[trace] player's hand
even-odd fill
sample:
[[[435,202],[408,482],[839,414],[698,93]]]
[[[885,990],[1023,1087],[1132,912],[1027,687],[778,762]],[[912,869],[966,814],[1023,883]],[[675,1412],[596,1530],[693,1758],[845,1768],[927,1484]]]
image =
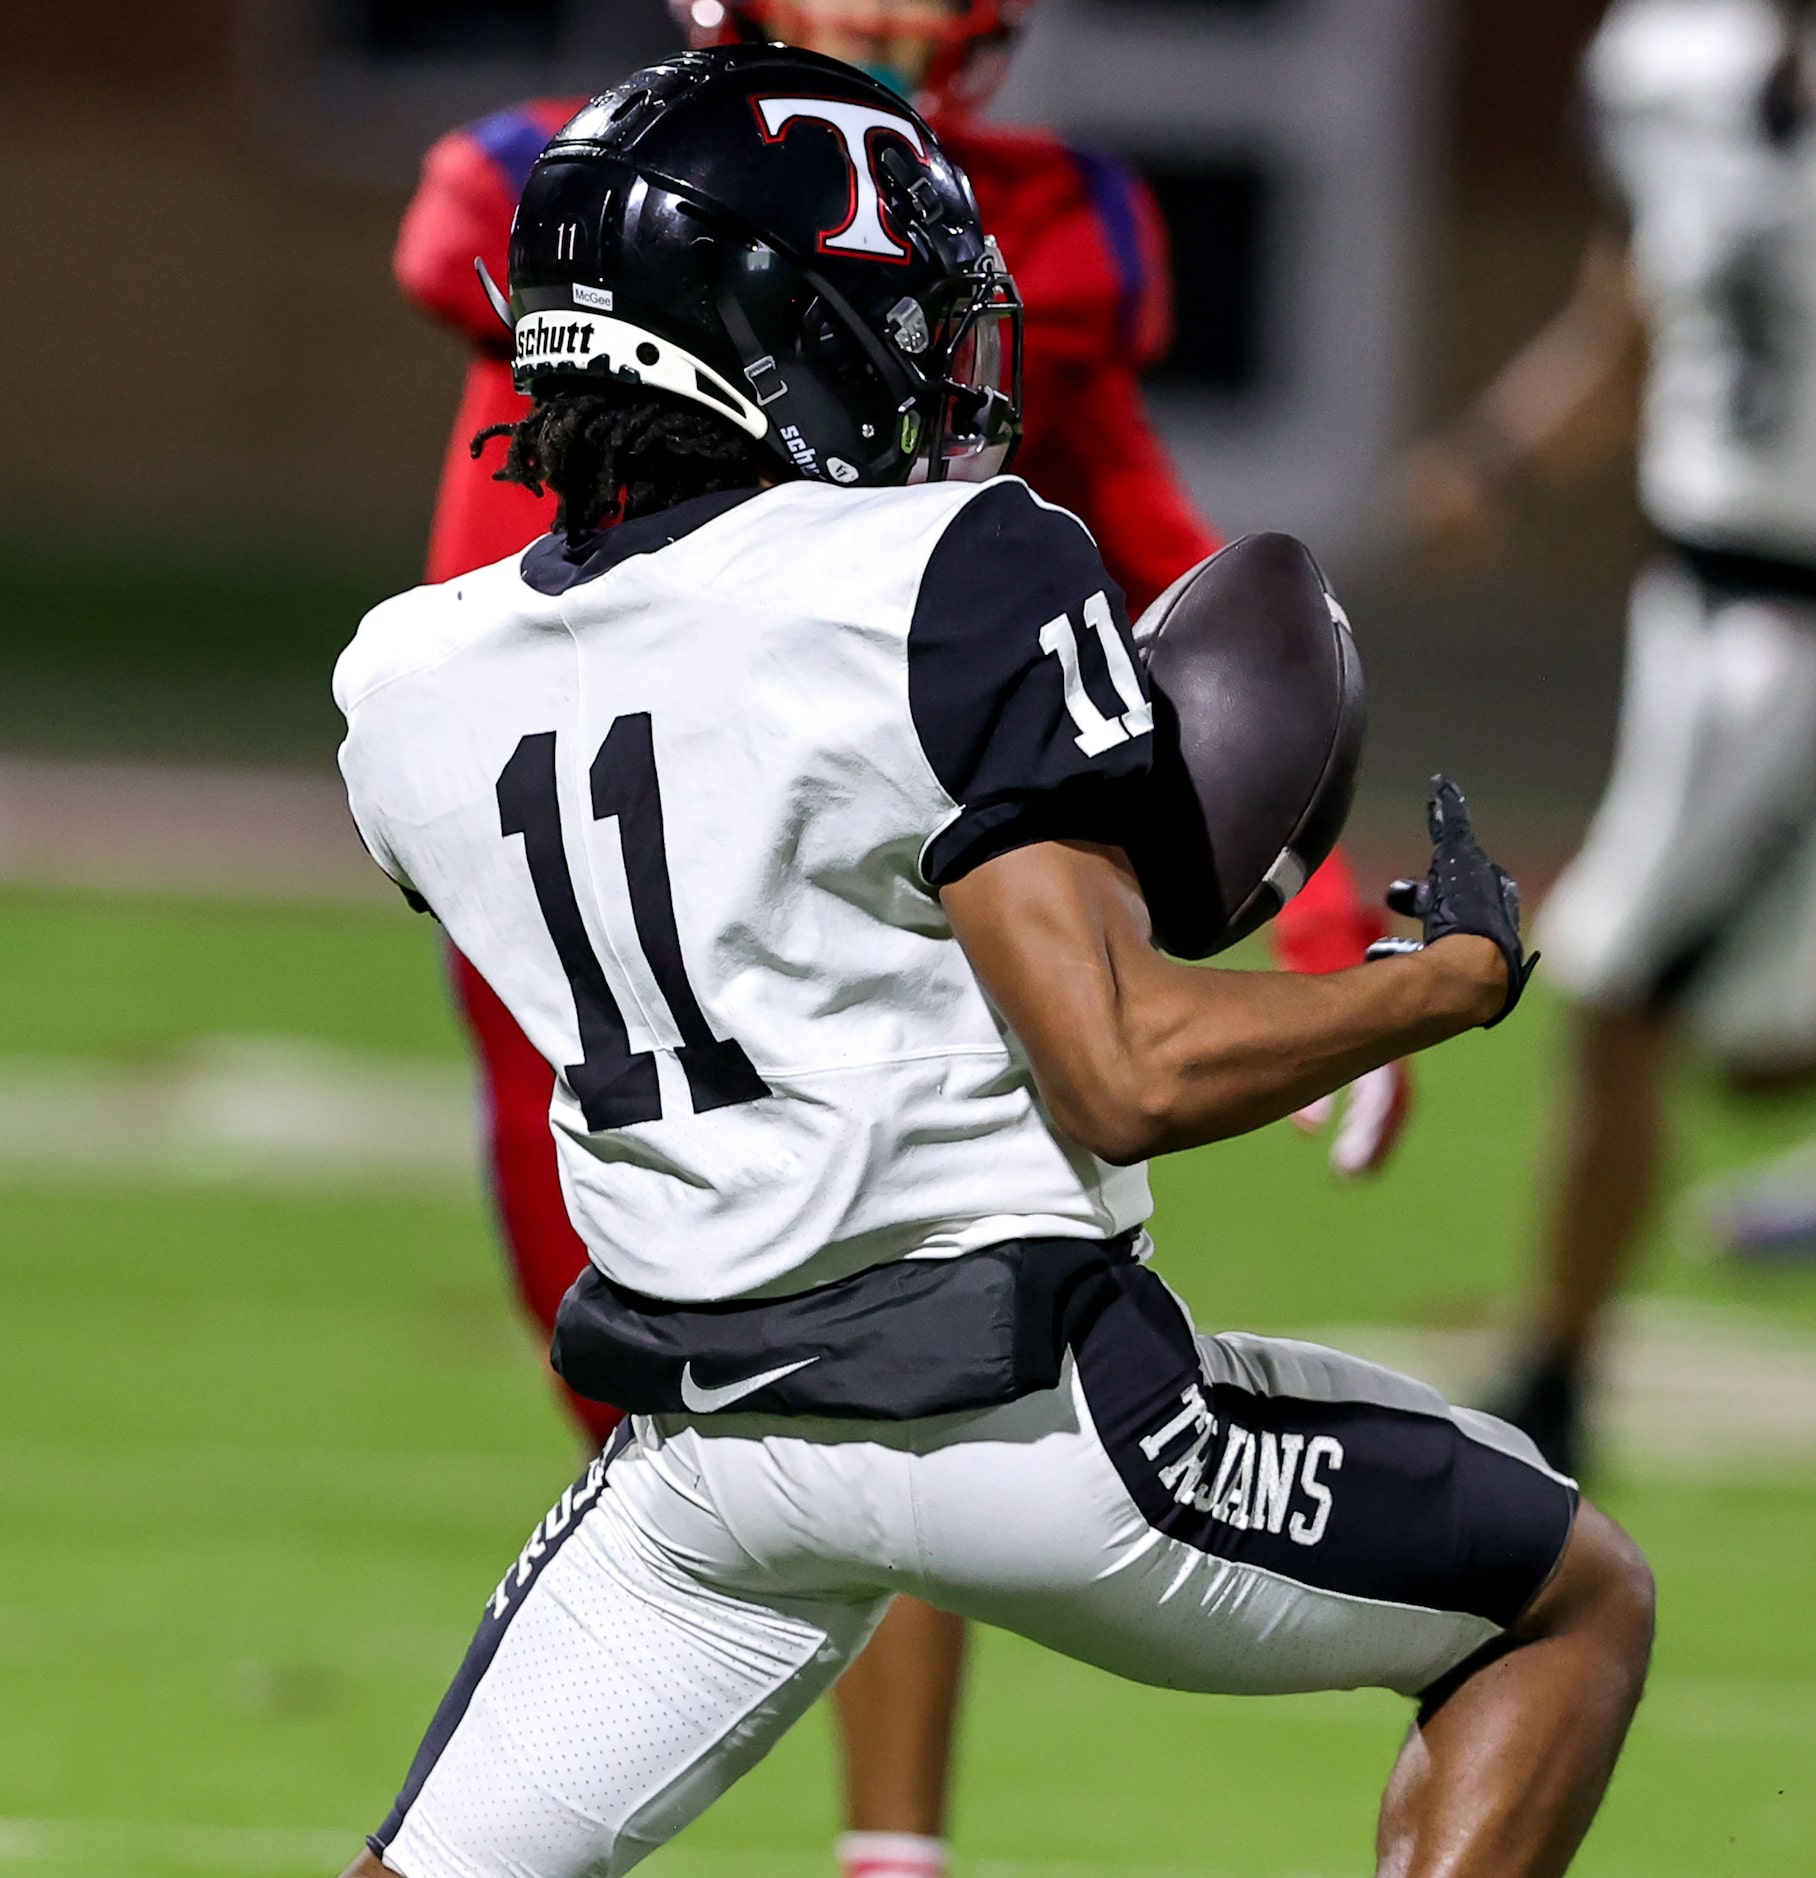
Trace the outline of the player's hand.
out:
[[[1427,818],[1434,851],[1430,871],[1424,881],[1397,880],[1388,888],[1387,905],[1394,911],[1422,923],[1424,945],[1461,933],[1483,937],[1497,945],[1506,963],[1509,987],[1502,1008],[1484,1027],[1493,1027],[1513,1011],[1539,958],[1524,954],[1519,927],[1520,898],[1517,883],[1484,853],[1474,835],[1463,794],[1454,782],[1441,774],[1433,778]],[[1387,941],[1370,954],[1405,949],[1404,942]]]
[[[1376,1172],[1392,1155],[1410,1116],[1413,1102],[1413,1083],[1408,1063],[1394,1062],[1365,1073],[1341,1091],[1322,1098],[1295,1112],[1291,1119],[1305,1134],[1317,1133],[1341,1110],[1330,1144],[1328,1161],[1332,1171],[1342,1178],[1357,1178]]]

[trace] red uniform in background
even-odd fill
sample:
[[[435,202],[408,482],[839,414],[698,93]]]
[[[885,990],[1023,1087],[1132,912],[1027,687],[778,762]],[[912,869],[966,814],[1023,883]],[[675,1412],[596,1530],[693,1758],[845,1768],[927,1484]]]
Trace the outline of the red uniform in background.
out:
[[[1116,162],[1069,148],[1051,134],[972,123],[941,126],[942,143],[973,180],[985,226],[997,237],[1025,304],[1025,438],[1014,468],[1045,498],[1079,513],[1096,537],[1106,565],[1137,614],[1174,579],[1219,544],[1193,507],[1147,418],[1137,374],[1163,356],[1171,340],[1171,288],[1162,223],[1145,186]],[[475,255],[503,282],[512,213],[532,163],[549,137],[584,100],[535,100],[446,135],[431,151],[399,236],[394,269],[406,298],[461,333],[474,348],[442,473],[425,572],[437,582],[504,558],[549,528],[553,503],[492,479],[496,451],[475,463],[467,444],[484,427],[517,421],[526,406],[512,386],[508,337],[474,276]],[[546,1328],[587,1256],[565,1213],[548,1119],[553,1074],[476,972],[456,953],[452,973],[487,1074],[495,1192],[524,1303]],[[1361,905],[1347,869],[1336,856],[1275,923],[1277,950],[1290,969],[1323,971],[1357,963],[1382,927]],[[618,1418],[616,1411],[570,1396],[576,1416],[601,1440]]]
[[[1025,302],[1025,438],[1015,467],[1044,497],[1082,515],[1136,614],[1177,576],[1220,544],[1193,509],[1147,419],[1137,375],[1164,354],[1171,339],[1171,293],[1162,225],[1147,191],[1133,175],[1107,159],[1078,153],[1046,134],[969,124],[942,129],[942,142],[974,182],[986,227],[997,237]],[[515,421],[526,408],[511,383],[508,337],[473,273],[475,255],[503,282],[510,224],[523,181],[542,146],[584,99],[523,104],[446,136],[431,151],[399,237],[394,268],[405,297],[457,331],[475,347],[442,473],[426,573],[435,582],[503,558],[548,528],[553,503],[490,479],[503,445],[475,464],[467,443],[482,427]]]

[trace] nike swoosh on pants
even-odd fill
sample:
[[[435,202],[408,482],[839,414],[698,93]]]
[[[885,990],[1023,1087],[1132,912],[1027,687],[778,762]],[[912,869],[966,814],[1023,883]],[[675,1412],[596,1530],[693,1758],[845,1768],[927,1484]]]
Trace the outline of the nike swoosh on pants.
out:
[[[704,1414],[718,1411],[774,1382],[818,1361],[819,1357],[809,1357],[738,1381],[715,1387],[700,1384],[694,1379],[690,1362],[684,1365],[681,1380],[681,1393],[684,1405],[691,1412]]]

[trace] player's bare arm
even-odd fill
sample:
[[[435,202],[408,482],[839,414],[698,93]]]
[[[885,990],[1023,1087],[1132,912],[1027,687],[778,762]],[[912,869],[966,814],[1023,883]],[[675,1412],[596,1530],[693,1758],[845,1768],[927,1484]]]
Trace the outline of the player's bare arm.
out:
[[[1587,242],[1568,299],[1453,421],[1408,451],[1402,465],[1402,515],[1415,547],[1437,558],[1464,560],[1499,551],[1506,541],[1512,497],[1525,480],[1568,486],[1608,464],[1633,437],[1646,352],[1646,327],[1625,237],[1612,226],[1598,229]]]
[[[1504,449],[1533,471],[1560,482],[1595,469],[1630,437],[1636,408],[1639,371],[1645,351],[1645,329],[1624,234],[1604,225],[1586,243],[1568,299],[1468,408],[1465,420],[1504,438]]]
[[[1028,1052],[1044,1099],[1060,1126],[1105,1160],[1125,1164],[1253,1130],[1345,1085],[1368,1070],[1493,1020],[1508,999],[1508,965],[1498,946],[1480,935],[1454,935],[1424,950],[1320,977],[1188,967],[1155,950],[1149,916],[1132,868],[1121,851],[1082,843],[1042,843],[997,857],[947,888],[941,896],[958,937],[985,988]]]

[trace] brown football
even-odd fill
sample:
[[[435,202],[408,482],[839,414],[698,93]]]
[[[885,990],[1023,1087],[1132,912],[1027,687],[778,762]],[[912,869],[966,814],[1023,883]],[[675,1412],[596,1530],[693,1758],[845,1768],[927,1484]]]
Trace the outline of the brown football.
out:
[[[1306,546],[1284,533],[1259,533],[1235,541],[1182,576],[1142,616],[1134,628],[1156,706],[1153,808],[1137,852],[1131,853],[1162,946],[1179,957],[1204,958],[1229,947],[1274,916],[1336,845],[1353,799],[1366,728],[1365,687],[1350,624]]]

